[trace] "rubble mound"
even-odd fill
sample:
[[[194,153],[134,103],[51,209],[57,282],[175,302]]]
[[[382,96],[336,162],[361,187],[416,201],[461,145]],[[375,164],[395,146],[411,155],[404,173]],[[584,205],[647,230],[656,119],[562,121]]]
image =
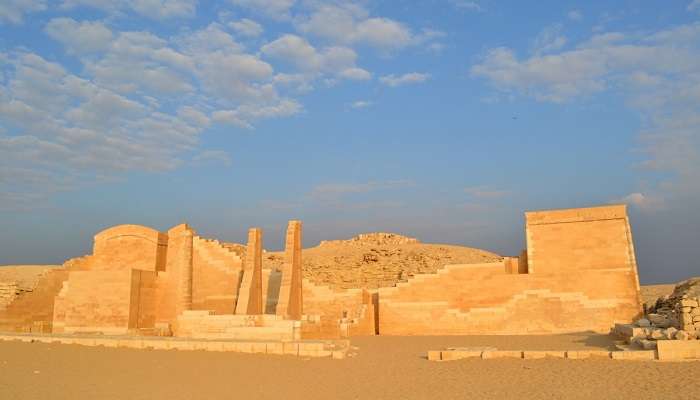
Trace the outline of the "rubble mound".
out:
[[[349,245],[356,244],[360,245],[371,244],[382,246],[383,245],[393,245],[416,244],[420,242],[415,238],[409,237],[393,233],[376,232],[372,233],[361,234],[350,239],[344,240],[321,241],[320,246],[345,245]]]
[[[695,330],[700,330],[700,277],[694,277],[678,283],[671,294],[658,298],[655,304],[648,310],[647,310],[652,319],[668,320],[672,326],[694,333]]]
[[[647,315],[632,325],[617,324],[614,330],[617,335],[633,345],[648,350],[655,349],[657,340],[693,340],[700,339],[700,277],[695,277],[681,282],[676,285],[672,293],[659,297],[653,305],[647,308]]]
[[[392,233],[367,233],[345,240],[324,241],[317,247],[302,250],[303,275],[315,284],[330,286],[336,288],[366,288],[370,289],[395,286],[398,282],[404,282],[416,274],[434,273],[446,264],[465,264],[494,262],[503,259],[499,255],[483,250],[460,246],[440,244],[421,244],[417,239]],[[284,258],[284,252],[266,252],[263,257],[263,268],[280,269]]]

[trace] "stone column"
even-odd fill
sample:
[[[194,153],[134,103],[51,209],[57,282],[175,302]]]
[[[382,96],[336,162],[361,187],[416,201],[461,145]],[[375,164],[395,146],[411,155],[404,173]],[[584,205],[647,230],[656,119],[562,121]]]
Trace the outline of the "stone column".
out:
[[[181,224],[168,231],[169,241],[168,246],[170,251],[174,251],[172,255],[174,259],[169,262],[169,270],[176,273],[177,277],[175,307],[176,315],[180,315],[183,311],[192,309],[193,258],[193,240],[194,232],[185,224]]]
[[[290,221],[287,230],[285,252],[281,283],[279,294],[279,298],[276,311],[276,315],[281,315],[288,319],[301,319],[303,311],[302,284],[302,259],[301,255],[302,247],[302,225],[301,221]]]
[[[248,242],[242,281],[239,292],[235,313],[239,314],[258,315],[263,314],[262,266],[262,229],[258,228],[250,228],[248,234]]]

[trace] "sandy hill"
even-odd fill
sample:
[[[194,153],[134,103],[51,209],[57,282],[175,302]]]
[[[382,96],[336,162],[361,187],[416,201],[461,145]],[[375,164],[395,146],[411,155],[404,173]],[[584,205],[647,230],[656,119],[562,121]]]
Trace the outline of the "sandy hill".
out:
[[[502,256],[486,251],[467,247],[441,244],[424,244],[413,238],[391,233],[371,233],[357,236],[347,240],[324,241],[315,247],[303,249],[302,256],[304,277],[317,284],[328,285],[338,288],[374,288],[394,286],[396,283],[405,281],[415,274],[436,272],[439,268],[447,264],[490,262],[500,260]],[[263,259],[263,267],[279,269],[283,262],[284,252],[265,252]]]
[[[0,282],[17,282],[19,288],[23,290],[33,289],[38,281],[49,269],[62,267],[58,265],[7,265],[5,266],[0,266]]]

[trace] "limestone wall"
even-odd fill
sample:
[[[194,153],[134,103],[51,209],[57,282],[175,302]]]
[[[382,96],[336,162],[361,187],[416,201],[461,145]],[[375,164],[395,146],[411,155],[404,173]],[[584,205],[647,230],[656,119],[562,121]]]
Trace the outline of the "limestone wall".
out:
[[[193,248],[193,277],[192,310],[212,310],[219,314],[234,314],[238,292],[243,270],[241,257],[234,252],[222,246],[218,241],[195,236]]]
[[[178,317],[178,336],[205,339],[267,340],[279,340],[288,341],[300,339],[300,321],[286,320],[282,316],[272,315],[216,315],[208,311],[191,310],[193,311],[186,311]]]
[[[54,332],[78,333],[83,332],[97,332],[107,334],[124,334],[140,328],[152,328],[155,320],[153,294],[155,275],[154,271],[128,270],[105,270],[103,271],[72,271],[56,298],[53,328]]]
[[[631,232],[624,204],[589,208],[531,212],[525,213],[528,262],[529,273],[563,273],[574,270],[613,269],[633,270],[636,276],[636,263]]]
[[[506,258],[500,263],[449,265],[434,274],[417,275],[412,279],[395,287],[379,290],[379,334],[503,334],[560,333],[592,330],[606,333],[616,322],[630,322],[642,312],[636,264],[630,229],[624,205],[586,209],[527,213],[527,255],[517,260]]]
[[[13,299],[5,305],[4,309],[0,309],[0,330],[30,332],[50,332],[52,324],[55,298],[68,274],[67,270],[63,268],[57,268],[46,272],[37,282],[35,288],[18,291]]]
[[[128,268],[155,271],[163,271],[165,267],[167,244],[167,235],[147,227],[136,225],[120,225],[105,230],[94,236],[93,256],[96,260],[93,264],[93,268],[104,269],[123,269]]]
[[[302,327],[302,334],[304,338],[330,338],[345,337],[353,335],[373,335],[375,310],[372,301],[372,294],[365,290],[359,289],[333,289],[327,286],[316,285],[305,278],[302,283],[304,304],[304,313],[307,317],[305,323]]]
[[[0,311],[4,311],[9,303],[10,304],[19,294],[19,288],[17,282],[0,282]]]

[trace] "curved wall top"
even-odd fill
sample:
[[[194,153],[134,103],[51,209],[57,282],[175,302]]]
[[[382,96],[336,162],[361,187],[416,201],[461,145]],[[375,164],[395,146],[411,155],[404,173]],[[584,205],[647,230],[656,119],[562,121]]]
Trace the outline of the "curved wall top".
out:
[[[168,239],[167,235],[148,227],[139,225],[119,225],[104,230],[94,236],[94,242],[93,253],[96,259],[94,266],[98,269],[136,269],[156,271],[163,270],[167,248]]]

